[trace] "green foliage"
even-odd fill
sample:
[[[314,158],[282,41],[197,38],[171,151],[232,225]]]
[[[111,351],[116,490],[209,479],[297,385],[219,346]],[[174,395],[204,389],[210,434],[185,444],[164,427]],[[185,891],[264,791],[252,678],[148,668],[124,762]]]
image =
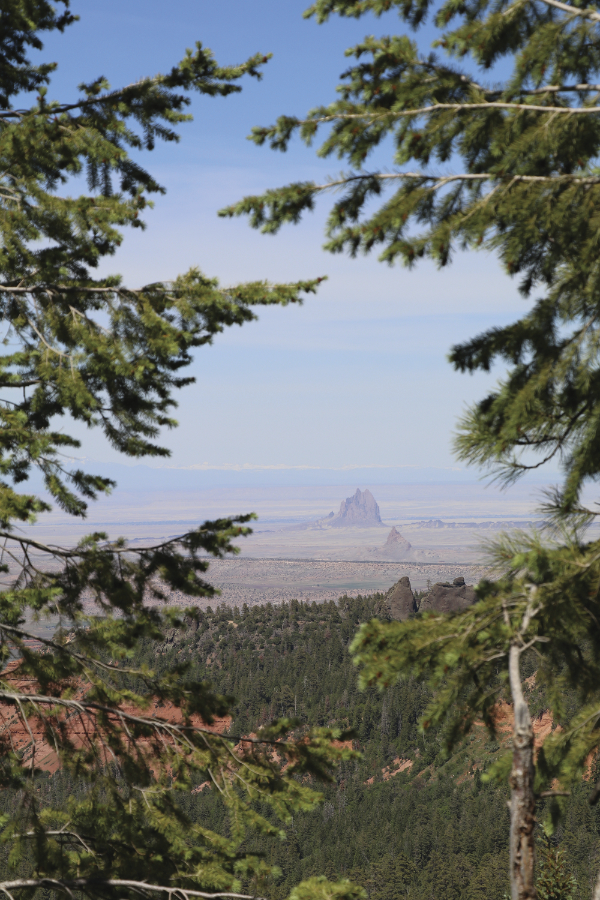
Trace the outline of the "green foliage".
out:
[[[459,754],[447,761],[438,758],[441,745],[433,729],[424,742],[415,725],[429,698],[425,686],[414,682],[402,683],[384,695],[372,689],[359,693],[348,647],[358,623],[371,618],[382,598],[342,598],[336,603],[300,603],[247,607],[239,614],[223,606],[207,612],[197,621],[169,631],[163,643],[140,642],[130,663],[140,667],[153,661],[156,671],[172,671],[175,665],[189,664],[188,677],[213,682],[216,693],[236,693],[239,699],[230,707],[234,718],[229,735],[254,732],[278,710],[281,684],[298,684],[297,733],[320,725],[341,731],[350,717],[356,724],[361,757],[343,760],[323,788],[324,804],[295,815],[280,827],[287,840],[279,842],[256,830],[249,831],[242,847],[281,872],[264,889],[270,900],[283,900],[298,883],[325,875],[329,882],[349,880],[372,896],[408,895],[417,900],[430,899],[432,885],[444,883],[451,892],[482,881],[489,887],[488,900],[501,900],[506,886],[506,827],[508,818],[505,787],[480,783],[471,773],[464,776],[468,758]],[[177,804],[189,821],[217,835],[228,832],[226,812],[217,791],[206,786],[200,792],[178,791]],[[37,781],[41,805],[61,808],[79,788],[63,773]],[[384,770],[397,755],[414,760],[413,768],[385,780]],[[426,783],[419,774],[425,765],[435,772]],[[309,690],[304,690],[304,679],[312,669],[316,673]],[[490,757],[481,745],[480,765]],[[273,820],[266,805],[258,808]]]
[[[495,743],[486,740],[485,728],[476,725],[473,734],[446,756],[443,730],[432,724],[423,735],[417,725],[432,697],[425,684],[408,678],[381,692],[371,687],[358,691],[348,647],[358,624],[370,621],[378,610],[381,598],[342,598],[335,604],[295,603],[244,608],[238,615],[223,606],[206,613],[197,625],[171,631],[159,649],[154,665],[171,667],[174,660],[189,661],[194,676],[212,681],[217,691],[236,694],[231,734],[249,733],[277,712],[282,685],[297,686],[297,717],[304,727],[321,724],[341,728],[353,721],[362,758],[341,763],[333,781],[323,786],[323,807],[295,816],[285,827],[286,841],[275,844],[257,835],[250,844],[282,871],[267,893],[272,900],[283,900],[297,882],[325,874],[328,879],[347,878],[364,888],[370,897],[407,896],[414,900],[429,900],[434,895],[480,900],[504,900],[508,885],[508,815],[506,783],[488,778],[496,762],[503,758],[509,735],[501,733]],[[591,785],[599,773],[593,772],[591,782],[574,781],[551,841],[579,882],[578,900],[588,900],[596,875],[596,860],[600,851],[600,808],[588,805]],[[180,799],[190,817],[217,832],[223,831],[222,811],[213,791],[208,790]],[[545,688],[537,683],[528,693],[533,716],[548,709]],[[578,709],[577,691],[565,686],[561,696],[566,719]],[[413,760],[412,768],[385,780],[385,770],[396,757]],[[549,817],[553,798],[539,798],[539,820]],[[524,675],[531,676],[538,666],[530,650],[523,663]],[[151,660],[152,645],[140,647],[144,659]],[[312,669],[316,673],[308,691],[303,686]]]
[[[557,849],[546,839],[539,855],[539,872],[536,884],[539,900],[572,900],[576,897],[577,883],[573,875],[569,873],[565,865],[564,852]]]
[[[337,191],[326,226],[328,251],[354,254],[380,249],[380,260],[410,265],[427,256],[445,267],[457,249],[482,248],[496,252],[508,274],[520,276],[521,293],[544,292],[517,323],[493,329],[452,349],[450,360],[459,371],[489,370],[496,361],[509,367],[505,378],[462,419],[456,444],[460,459],[492,469],[503,481],[511,481],[527,469],[553,457],[562,464],[565,479],[553,505],[563,513],[576,507],[583,483],[598,476],[598,296],[600,288],[597,260],[600,129],[598,93],[600,11],[566,3],[559,6],[549,0],[476,0],[464,3],[448,0],[435,7],[427,0],[317,0],[305,14],[324,22],[333,15],[352,17],[396,11],[401,19],[415,29],[430,18],[438,29],[433,52],[426,55],[408,34],[369,36],[345,53],[353,61],[342,77],[337,99],[300,117],[283,115],[272,126],[254,128],[250,139],[284,152],[296,132],[307,145],[323,134],[318,156],[343,159],[350,168],[323,184],[302,180],[232,204],[221,215],[247,215],[252,226],[273,234],[286,222],[297,222],[323,192]],[[390,169],[369,166],[369,158],[390,147]],[[488,80],[497,64],[506,75],[501,82]]]
[[[562,731],[551,736],[536,762],[536,790],[551,790],[555,797],[546,815],[555,827],[565,803],[551,786],[556,777],[566,790],[580,779],[587,759],[599,746],[598,594],[600,582],[598,542],[584,542],[583,527],[597,513],[580,505],[582,487],[600,476],[600,414],[598,377],[600,286],[597,248],[600,138],[600,10],[555,0],[444,0],[437,5],[421,0],[317,0],[305,14],[323,22],[335,14],[354,18],[393,11],[414,30],[430,18],[438,33],[429,55],[408,34],[369,36],[346,52],[352,63],[342,75],[337,99],[300,117],[283,115],[271,126],[254,128],[250,140],[284,152],[295,134],[308,145],[321,137],[318,156],[342,159],[350,168],[321,184],[305,180],[245,198],[221,211],[224,216],[248,215],[251,226],[273,234],[285,223],[298,221],[324,192],[337,192],[326,224],[326,250],[354,255],[380,249],[380,260],[410,266],[427,256],[444,268],[457,250],[482,248],[495,253],[509,276],[519,275],[522,295],[535,298],[518,322],[490,330],[451,349],[450,362],[461,372],[487,371],[500,362],[506,372],[492,390],[461,418],[455,444],[458,458],[492,472],[505,484],[553,459],[562,467],[562,484],[547,495],[545,510],[562,531],[555,545],[522,536],[498,542],[496,559],[502,578],[479,586],[480,603],[456,616],[429,615],[403,623],[365,622],[353,646],[363,684],[387,688],[401,679],[425,680],[433,693],[421,728],[444,728],[446,754],[471,732],[479,716],[494,736],[496,701],[502,697],[515,705],[511,864],[511,896],[524,899],[535,895],[533,880],[535,801],[531,779],[535,743],[520,668],[530,650],[539,658],[538,674]],[[565,710],[565,688],[578,692],[579,708]],[[391,148],[389,170],[367,161]],[[506,778],[511,764],[500,758],[494,774]],[[449,886],[436,886],[439,896],[452,896]]]
[[[334,883],[329,882],[324,876],[316,876],[301,883],[293,889],[290,895],[290,900],[337,900],[338,897],[347,898],[350,900],[365,900],[366,896],[366,892],[362,889],[348,882]]]
[[[408,679],[382,693],[370,687],[358,692],[348,645],[358,624],[372,619],[381,598],[342,598],[336,604],[292,603],[279,606],[254,606],[238,612],[221,606],[202,615],[197,624],[188,620],[182,628],[168,630],[162,642],[140,641],[128,665],[153,666],[158,674],[189,663],[188,678],[213,682],[216,694],[236,693],[230,735],[257,731],[265,720],[277,713],[281,685],[301,685],[312,666],[317,672],[309,693],[298,692],[297,713],[301,729],[322,724],[343,730],[349,717],[356,725],[361,758],[342,761],[333,774],[333,780],[322,785],[324,803],[279,824],[284,842],[251,829],[241,847],[281,873],[263,886],[269,900],[284,900],[298,883],[325,875],[330,882],[347,879],[365,889],[369,897],[407,896],[414,900],[430,900],[432,893],[469,900],[504,900],[507,889],[508,828],[507,787],[485,777],[501,753],[486,741],[483,727],[447,758],[442,754],[443,734],[433,725],[421,736],[416,725],[431,696],[425,685]],[[590,783],[577,782],[564,802],[563,818],[552,838],[552,847],[560,852],[563,869],[577,877],[579,900],[589,900],[600,843],[600,808],[589,806]],[[228,833],[227,812],[216,789],[205,787],[200,791],[178,790],[175,799],[181,815],[195,827],[219,836]],[[51,777],[37,777],[35,794],[42,809],[66,810],[67,804],[87,791],[86,783],[62,771]],[[396,755],[414,760],[412,769],[385,780],[384,771]],[[536,685],[529,697],[535,714],[548,707],[544,690]],[[0,814],[14,811],[14,792],[0,792]],[[568,712],[577,708],[576,692],[565,688],[562,700]],[[20,864],[22,874],[28,873],[33,851],[25,846]],[[544,819],[553,800],[541,798],[539,816]],[[0,873],[7,878],[6,856],[0,846]],[[528,674],[535,670],[535,659],[523,666]],[[258,807],[272,821],[267,805]]]
[[[231,707],[234,718],[233,733],[239,735],[251,733],[280,714],[293,716],[303,727],[352,727],[361,747],[369,747],[364,758],[365,778],[380,769],[396,755],[417,760],[420,767],[427,764],[417,724],[430,696],[422,684],[411,682],[410,689],[392,689],[385,698],[375,689],[360,692],[348,648],[360,623],[370,620],[377,611],[381,597],[341,598],[339,602],[321,604],[293,601],[289,604],[246,607],[233,621],[231,609],[220,607],[204,614],[185,631],[172,629],[162,645],[140,640],[136,650],[136,661],[165,672],[184,661],[195,680],[215,683],[219,692],[236,698]],[[436,740],[432,748],[433,758],[440,751]]]
[[[450,752],[470,733],[479,717],[494,737],[496,733],[496,703],[501,699],[512,701],[509,685],[509,661],[511,645],[535,654],[535,680],[555,721],[563,726],[548,738],[538,756],[536,771],[536,790],[548,790],[557,777],[565,789],[577,784],[586,770],[586,759],[600,747],[598,720],[600,708],[600,648],[597,624],[600,608],[598,604],[598,544],[577,542],[576,537],[564,545],[550,546],[535,536],[517,535],[500,542],[495,552],[505,574],[496,581],[483,581],[478,587],[479,603],[454,616],[431,614],[402,623],[384,623],[375,619],[362,625],[352,646],[362,684],[387,688],[401,678],[425,679],[433,693],[420,722],[425,733],[430,727],[443,728],[445,751]],[[501,757],[491,774],[507,777],[511,760]],[[556,822],[565,803],[557,797],[546,812]]]
[[[141,287],[126,286],[118,275],[97,277],[94,270],[121,245],[125,227],[145,228],[141,215],[164,189],[130,152],[153,149],[157,140],[178,141],[177,126],[187,120],[191,91],[214,98],[239,91],[242,76],[259,77],[268,57],[258,53],[239,66],[221,67],[199,42],[169,71],[114,90],[103,77],[79,86],[80,98],[68,104],[50,96],[53,64],[33,65],[27,53],[42,48],[41,35],[75,23],[66,0],[54,7],[44,0],[7,0],[0,14],[0,309],[5,327],[0,365],[0,534],[3,544],[0,602],[0,702],[3,721],[12,723],[0,736],[0,794],[11,797],[0,826],[5,865],[3,893],[63,893],[110,899],[177,891],[182,898],[262,889],[276,870],[263,856],[243,846],[250,833],[277,840],[293,814],[320,803],[314,781],[331,779],[334,764],[354,754],[331,741],[345,736],[341,729],[307,728],[294,740],[290,717],[266,722],[241,749],[209,726],[230,710],[231,698],[212,690],[180,660],[158,671],[151,661],[140,660],[139,645],[154,646],[188,617],[197,622],[198,610],[173,610],[164,604],[173,590],[191,598],[213,596],[216,591],[204,580],[209,558],[236,552],[233,540],[248,533],[249,515],[208,522],[177,538],[139,549],[99,532],[86,537],[74,548],[34,541],[16,527],[57,505],[70,514],[85,517],[88,501],[113,488],[111,481],[68,466],[64,454],[80,444],[58,421],[66,416],[100,430],[118,451],[133,457],[169,455],[158,441],[160,428],[174,426],[175,391],[194,380],[182,374],[194,352],[228,327],[256,319],[256,306],[297,302],[322,279],[289,284],[249,283],[224,288],[196,268]],[[212,784],[225,812],[220,832],[190,819],[178,798],[206,780]],[[54,797],[40,788],[40,762],[48,750],[55,755],[68,796]],[[19,490],[35,468],[41,473],[50,501]],[[88,193],[70,195],[74,177],[87,175]],[[12,737],[16,727],[31,740],[18,750]],[[336,896],[357,896],[351,887],[331,887]],[[42,623],[41,653],[30,643]],[[5,665],[20,657],[17,677]]]
[[[114,91],[103,78],[81,87],[82,99],[69,105],[48,99],[47,87],[40,87],[36,104],[28,110],[10,108],[9,100],[21,87],[23,70],[33,71],[26,60],[0,84],[7,96],[7,111],[0,113],[0,155],[3,166],[0,268],[0,310],[8,329],[4,343],[18,348],[0,356],[0,384],[9,400],[1,406],[2,433],[0,471],[17,483],[27,478],[33,465],[41,469],[47,490],[67,512],[82,515],[86,508],[85,500],[111,488],[110,481],[64,468],[60,458],[66,448],[79,447],[77,440],[50,427],[52,418],[66,413],[90,427],[99,427],[115,448],[130,456],[165,456],[168,452],[154,441],[160,428],[177,424],[169,413],[174,406],[173,391],[194,381],[180,373],[191,361],[191,350],[211,342],[216,333],[256,318],[253,306],[298,302],[302,293],[314,291],[319,279],[286,286],[261,282],[223,288],[196,269],[169,280],[135,289],[124,286],[119,276],[93,278],[93,270],[122,243],[122,227],[145,227],[140,217],[153,193],[165,191],[129,154],[129,148],[151,150],[157,140],[178,141],[175,126],[189,118],[185,91],[224,96],[240,89],[235,82],[245,75],[260,77],[260,67],[268,58],[257,54],[241,66],[219,68],[209,51],[199,45],[169,72]],[[5,482],[0,505],[2,528],[15,518],[25,521],[45,506],[31,497],[21,499]],[[75,198],[58,193],[71,177],[86,172],[90,193]],[[30,4],[14,3],[16,20],[19,16]],[[20,42],[37,42],[34,27]],[[44,27],[59,27],[46,17]],[[48,70],[34,76],[47,81]],[[9,11],[2,16],[12,23]]]

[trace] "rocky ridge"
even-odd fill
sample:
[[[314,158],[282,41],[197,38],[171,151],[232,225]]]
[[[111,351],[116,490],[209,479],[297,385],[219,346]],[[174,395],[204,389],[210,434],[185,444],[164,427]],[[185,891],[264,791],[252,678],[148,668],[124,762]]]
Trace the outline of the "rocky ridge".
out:
[[[477,597],[473,586],[465,583],[464,577],[460,576],[454,579],[453,583],[441,582],[434,584],[430,591],[421,599],[419,611],[431,611],[448,613],[461,611],[476,602]]]
[[[463,576],[456,577],[452,582],[437,582],[418,602],[413,593],[409,578],[404,575],[385,595],[383,605],[391,618],[400,621],[408,619],[410,615],[420,611],[451,613],[461,611],[476,602],[477,598],[473,585],[467,585]]]

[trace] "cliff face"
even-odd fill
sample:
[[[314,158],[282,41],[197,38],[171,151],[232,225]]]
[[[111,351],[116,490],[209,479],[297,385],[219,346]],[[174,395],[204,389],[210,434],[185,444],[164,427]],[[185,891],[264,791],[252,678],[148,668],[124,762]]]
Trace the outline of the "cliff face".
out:
[[[353,496],[342,501],[338,514],[321,521],[332,527],[348,527],[357,526],[364,527],[383,526],[378,505],[370,491],[357,489]]]

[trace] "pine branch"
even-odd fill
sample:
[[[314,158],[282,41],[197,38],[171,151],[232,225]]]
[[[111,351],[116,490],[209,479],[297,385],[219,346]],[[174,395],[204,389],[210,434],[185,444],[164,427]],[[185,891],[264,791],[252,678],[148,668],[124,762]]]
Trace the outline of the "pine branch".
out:
[[[55,104],[42,104],[40,108],[35,110],[35,115],[55,116],[60,114],[113,102],[117,100],[127,100],[127,96],[142,89],[164,86],[170,87],[174,72],[167,75],[161,74],[145,77],[122,87],[101,95],[80,100],[73,103]],[[210,77],[222,78],[225,82],[233,77],[238,78],[247,73],[255,76],[262,77],[257,70],[257,65],[266,63],[270,57],[256,54],[252,59],[236,67],[231,67],[230,71],[237,67],[238,74],[227,78],[222,70],[217,69],[215,73],[206,73],[205,77],[208,84]],[[7,110],[0,112],[0,120],[14,118],[18,120],[30,115],[32,111],[27,109]],[[236,86],[234,90],[240,90]]]
[[[156,86],[164,82],[166,76],[159,75],[152,77],[147,77],[105,94],[68,104],[49,105],[46,109],[36,110],[36,115],[42,114],[53,116],[74,110],[111,102],[117,99],[121,99],[131,92],[140,88],[147,88]],[[0,112],[0,119],[22,118],[32,113],[28,108],[19,110],[9,110]]]

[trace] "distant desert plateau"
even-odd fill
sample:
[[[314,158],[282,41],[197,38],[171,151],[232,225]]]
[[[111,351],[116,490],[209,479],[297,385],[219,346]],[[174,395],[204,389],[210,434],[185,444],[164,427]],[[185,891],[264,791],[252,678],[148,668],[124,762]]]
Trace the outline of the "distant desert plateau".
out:
[[[232,604],[274,602],[295,598],[321,601],[342,595],[385,591],[406,574],[414,588],[421,591],[428,582],[448,581],[462,575],[468,583],[477,583],[484,570],[484,543],[505,530],[528,528],[537,521],[535,510],[540,501],[540,490],[518,485],[505,492],[479,484],[419,484],[333,487],[280,487],[159,492],[118,490],[114,495],[91,505],[88,521],[76,523],[59,513],[50,513],[24,531],[45,543],[71,544],[92,530],[106,531],[110,537],[129,536],[134,546],[175,536],[216,517],[254,511],[258,516],[252,536],[240,540],[241,554],[236,558],[211,562],[207,579],[221,590],[221,601]],[[173,596],[175,603],[188,603],[185,597]]]

